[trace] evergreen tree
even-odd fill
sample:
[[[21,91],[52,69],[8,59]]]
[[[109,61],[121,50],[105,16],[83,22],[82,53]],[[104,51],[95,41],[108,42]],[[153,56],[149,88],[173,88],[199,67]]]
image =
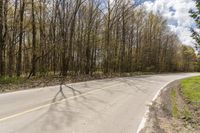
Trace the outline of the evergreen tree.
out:
[[[200,1],[198,0],[196,0],[196,10],[190,10],[191,17],[195,20],[196,24],[196,28],[199,29],[200,29]],[[193,28],[191,28],[192,36],[194,40],[195,38],[196,44],[196,48],[200,53],[200,33],[196,30]]]

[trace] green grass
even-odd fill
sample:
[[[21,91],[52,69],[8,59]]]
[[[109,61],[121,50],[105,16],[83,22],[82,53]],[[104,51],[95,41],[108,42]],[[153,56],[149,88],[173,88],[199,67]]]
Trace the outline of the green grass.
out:
[[[183,94],[186,98],[192,102],[200,102],[200,76],[198,77],[194,77],[182,80],[181,83],[182,90]]]
[[[10,84],[19,84],[23,83],[24,79],[19,77],[10,77],[4,76],[6,77],[0,77],[0,84],[5,84],[3,85]]]
[[[200,76],[196,77],[194,77],[181,80],[181,87],[182,93],[184,97],[185,98],[191,102],[196,108],[197,106],[198,108],[199,104],[195,104],[200,102]],[[190,109],[188,105],[189,104],[184,103],[184,105],[182,102],[178,101],[180,96],[179,91],[175,89],[173,89],[170,94],[172,106],[172,113],[173,117],[177,118],[181,118],[186,120],[190,120],[192,118],[192,114]]]
[[[178,118],[180,115],[180,114],[177,103],[176,104],[176,99],[177,95],[175,90],[172,90],[170,95],[171,95],[172,111],[172,113],[173,117],[174,117]]]
[[[186,106],[185,106],[182,113],[183,115],[183,117],[184,115],[186,119],[190,119],[191,117],[191,113],[188,107]]]
[[[171,92],[170,97],[171,97],[172,109],[172,116],[176,118],[183,118],[187,119],[187,120],[191,118],[191,113],[187,105],[184,105],[185,106],[183,107],[180,106],[184,106],[183,105],[179,105],[177,101],[178,100],[178,96],[176,95],[178,95],[176,90],[173,89]]]

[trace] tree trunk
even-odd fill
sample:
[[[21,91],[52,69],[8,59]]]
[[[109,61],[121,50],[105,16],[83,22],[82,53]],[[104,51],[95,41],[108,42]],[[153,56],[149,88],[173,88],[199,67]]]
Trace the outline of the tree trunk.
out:
[[[36,74],[36,32],[35,17],[35,9],[34,5],[35,7],[34,0],[32,0],[32,71],[31,69],[32,76],[35,76]]]
[[[22,49],[23,35],[23,28],[24,14],[24,10],[25,4],[24,0],[21,0],[20,3],[20,28],[19,43],[18,55],[17,62],[17,76],[19,77],[21,74],[22,69],[21,71],[22,68]]]
[[[4,52],[4,48],[3,50],[4,46],[3,33],[3,0],[0,0],[0,76],[3,76],[4,74],[4,57],[3,59],[4,53],[3,55]]]

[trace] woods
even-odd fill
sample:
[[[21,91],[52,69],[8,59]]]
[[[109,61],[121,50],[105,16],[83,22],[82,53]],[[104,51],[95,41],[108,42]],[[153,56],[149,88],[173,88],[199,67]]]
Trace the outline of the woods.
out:
[[[181,44],[176,34],[170,31],[164,18],[161,16],[146,12],[142,7],[136,7],[130,0],[115,0],[111,2],[110,0],[22,0],[0,0],[0,76],[25,76],[29,77],[39,75],[59,75],[63,76],[74,75],[92,75],[99,72],[106,74],[132,72],[155,72],[196,71],[198,66],[196,62],[198,60],[194,50],[190,47]]]

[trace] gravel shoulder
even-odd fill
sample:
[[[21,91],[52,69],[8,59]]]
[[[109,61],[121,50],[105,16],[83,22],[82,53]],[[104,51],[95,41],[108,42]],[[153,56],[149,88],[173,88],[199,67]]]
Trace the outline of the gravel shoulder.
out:
[[[149,115],[148,113],[149,118],[148,118],[144,129],[141,130],[141,133],[199,133],[200,131],[200,110],[190,104],[187,100],[183,95],[181,89],[181,85],[180,81],[174,81],[166,87],[165,88],[158,97],[149,108]]]

